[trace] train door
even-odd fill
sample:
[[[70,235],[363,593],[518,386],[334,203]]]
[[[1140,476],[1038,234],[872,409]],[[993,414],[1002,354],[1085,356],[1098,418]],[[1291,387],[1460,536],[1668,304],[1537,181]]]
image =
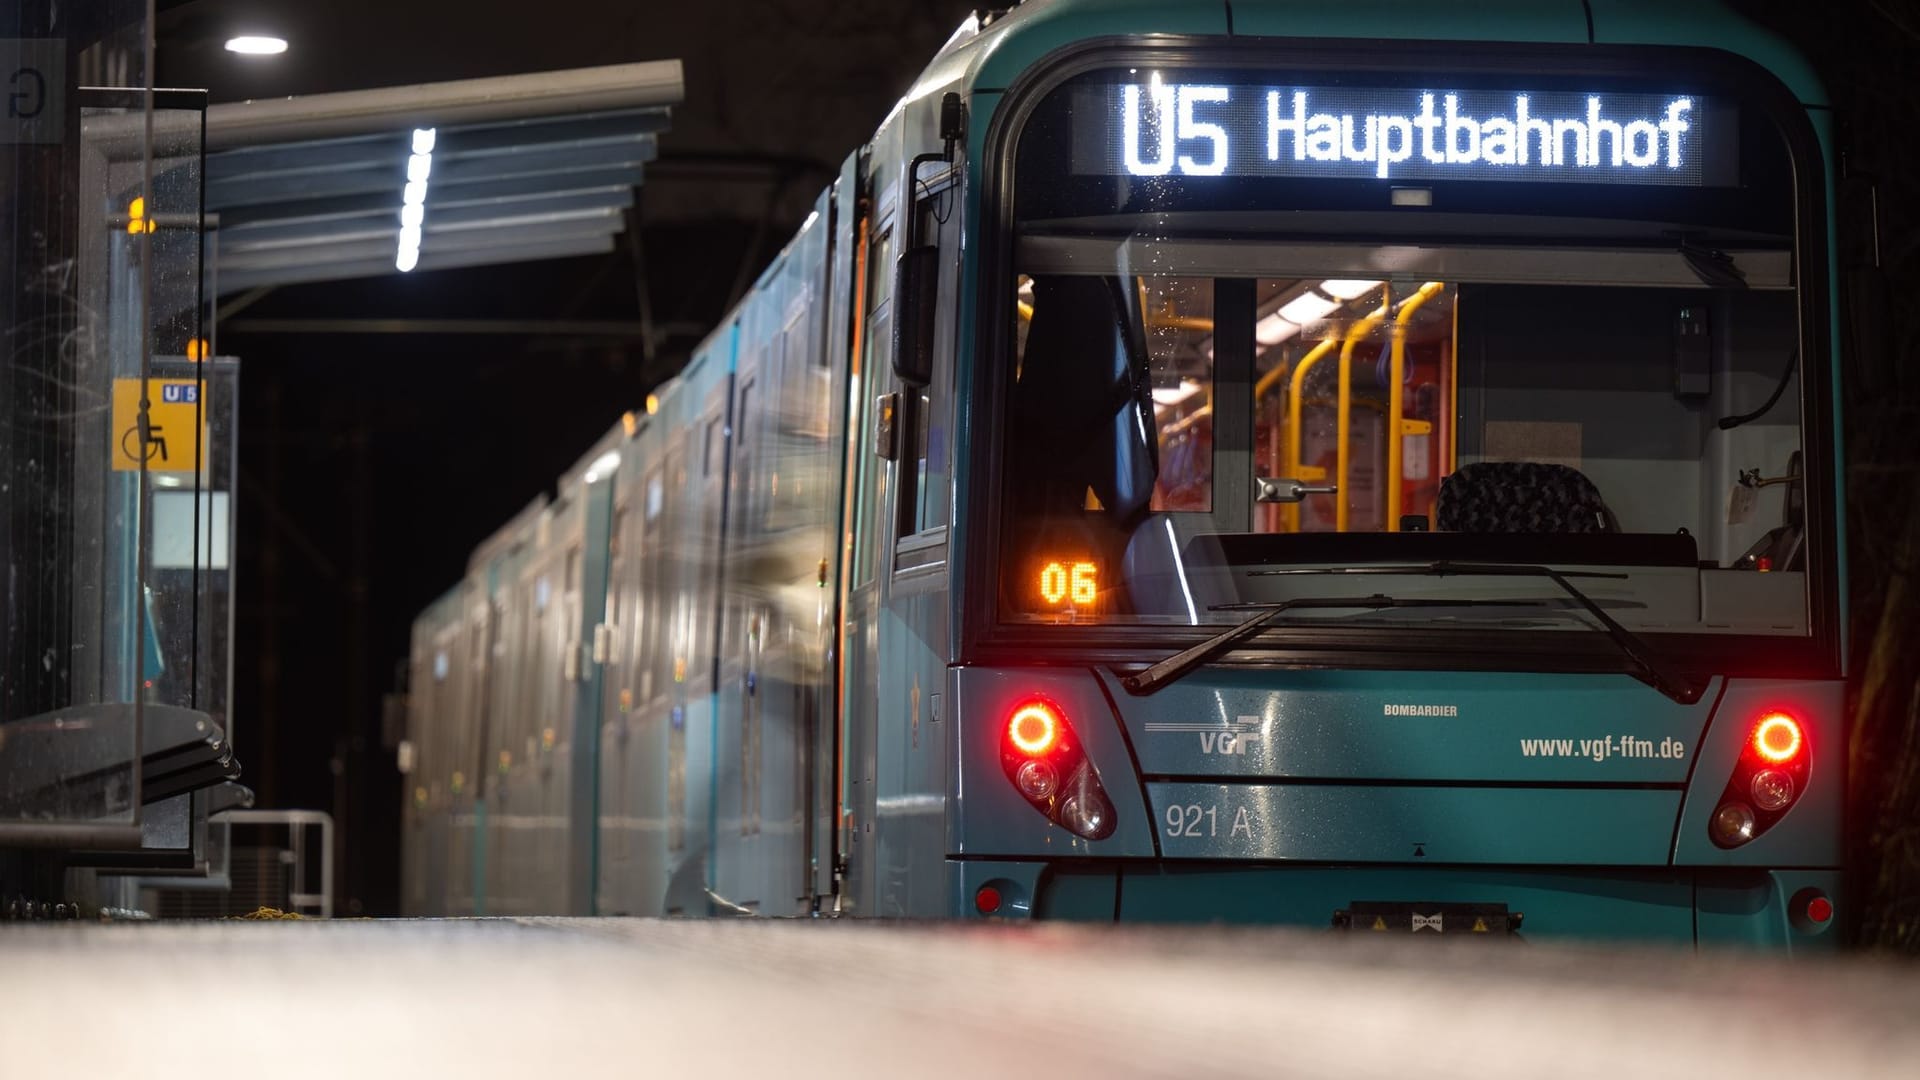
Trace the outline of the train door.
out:
[[[843,561],[841,716],[839,857],[842,863],[839,902],[843,913],[874,913],[876,869],[877,753],[879,687],[879,552],[892,544],[891,522],[885,510],[892,471],[879,443],[891,440],[896,400],[884,390],[890,385],[891,302],[894,243],[893,200],[891,194],[865,228],[863,292],[858,298],[861,317],[853,348],[852,397],[847,428],[849,485],[844,501],[846,552]]]
[[[564,497],[540,516],[524,555],[515,559],[517,630],[502,659],[513,671],[513,710],[504,717],[495,766],[500,810],[493,832],[498,859],[490,858],[489,901],[503,914],[551,914],[565,910],[564,765],[556,778],[552,752],[558,743],[558,724],[568,715],[571,680],[578,673],[565,664],[564,648],[577,621],[577,597],[572,586],[578,563],[576,508],[574,499]]]
[[[469,670],[467,676],[472,694],[471,724],[449,734],[449,801],[454,813],[449,858],[449,914],[482,914],[484,909],[484,884],[486,759],[498,710],[499,673],[494,651],[499,632],[498,610],[492,592],[492,569],[483,567],[470,578],[474,582],[465,616],[468,621]]]
[[[516,668],[515,708],[506,716],[496,766],[501,795],[501,811],[494,832],[500,857],[492,862],[488,899],[504,914],[532,914],[548,907],[539,900],[552,881],[538,864],[545,839],[532,834],[540,819],[540,786],[531,765],[530,745],[537,745],[537,732],[553,713],[555,692],[561,679],[557,651],[551,644],[558,617],[554,609],[558,599],[555,577],[549,566],[552,513],[542,516],[527,560],[520,568],[517,603],[520,611],[520,646],[509,646],[506,662]]]
[[[641,806],[658,807],[665,834],[649,842],[654,860],[642,874],[642,908],[648,912],[671,910],[669,882],[687,847],[687,783],[686,678],[693,613],[692,582],[700,569],[699,552],[685,545],[686,519],[701,504],[689,484],[697,483],[705,426],[674,426],[657,506],[650,485],[644,527],[653,556],[646,561],[650,576],[646,590],[647,616],[653,620],[639,695],[647,703],[643,716],[651,747],[663,747],[660,768],[645,767],[643,775],[651,789]]]
[[[404,813],[402,877],[402,911],[416,916],[444,914],[446,858],[442,780],[445,735],[458,720],[449,714],[447,639],[460,627],[458,592],[432,606],[414,623],[407,675],[407,729],[403,752],[412,755],[401,767],[411,790]]]
[[[571,685],[573,700],[566,718],[568,752],[560,762],[571,781],[564,787],[563,808],[567,823],[566,853],[567,913],[594,914],[600,863],[599,813],[601,801],[601,710],[611,646],[610,612],[617,580],[612,565],[617,546],[615,501],[619,487],[618,438],[584,474],[576,566],[569,571],[577,604],[568,654],[578,669],[579,680]],[[614,461],[611,467],[599,465],[603,461]]]
[[[677,784],[684,803],[684,760],[684,725],[674,723],[679,710],[671,666],[676,586],[686,559],[671,543],[673,515],[677,512],[687,480],[684,455],[685,430],[663,426],[650,429],[641,460],[649,465],[632,517],[637,519],[636,592],[637,607],[629,620],[634,673],[618,704],[624,715],[627,791],[618,811],[621,832],[627,839],[628,864],[617,893],[602,912],[661,915],[670,843],[680,836],[677,815],[669,812],[670,790]],[[659,447],[668,443],[662,460]]]
[[[416,790],[415,806],[428,810],[424,837],[424,893],[410,901],[408,909],[421,914],[445,915],[452,884],[448,879],[450,838],[449,831],[451,802],[443,798],[449,736],[469,727],[472,707],[468,673],[467,640],[469,633],[464,606],[464,590],[457,590],[443,609],[444,626],[436,635],[426,675],[432,686],[429,710],[421,713],[432,730],[427,732],[433,764],[429,770],[415,765],[422,782]]]
[[[555,550],[547,564],[544,580],[550,581],[549,621],[543,646],[541,709],[525,741],[527,780],[537,816],[528,835],[527,864],[540,882],[530,913],[553,914],[573,912],[574,875],[570,871],[572,840],[570,794],[592,780],[583,776],[576,785],[572,754],[577,700],[583,687],[580,640],[584,606],[583,589],[585,568],[583,492],[576,491],[556,523]]]
[[[951,406],[961,221],[959,167],[950,167],[945,174],[922,175],[914,185],[917,198],[901,200],[901,244],[935,244],[939,249],[939,280],[936,294],[933,369],[926,385],[916,387],[894,380],[900,405],[890,515],[894,538],[885,546],[877,750],[880,778],[877,794],[877,915],[922,915],[945,911],[946,798],[948,789],[946,762],[951,727],[945,712],[948,645]],[[877,368],[893,374],[890,360]]]
[[[716,893],[727,902],[758,912],[766,898],[759,893],[756,864],[761,770],[760,741],[760,697],[755,660],[760,647],[763,616],[755,546],[761,541],[760,459],[766,432],[763,376],[768,375],[769,344],[758,340],[744,355],[737,374],[730,429],[731,460],[726,502],[722,609],[717,667],[718,830],[714,836]],[[751,312],[743,333],[759,339],[761,319]]]
[[[526,657],[530,649],[534,587],[522,578],[528,544],[521,544],[498,566],[498,585],[494,597],[495,636],[490,647],[489,662],[493,677],[488,696],[492,713],[476,767],[479,801],[484,803],[476,812],[477,837],[474,872],[477,914],[501,914],[513,910],[507,883],[513,882],[510,843],[517,806],[510,786],[511,748],[531,707],[525,696],[529,686]]]
[[[774,490],[773,527],[787,536],[787,581],[782,590],[782,667],[792,759],[781,772],[783,828],[796,832],[790,861],[782,869],[800,911],[812,911],[831,883],[820,872],[832,862],[824,847],[831,832],[824,816],[833,801],[829,784],[834,753],[832,713],[837,681],[831,665],[837,608],[837,583],[832,560],[840,514],[839,494],[842,451],[833,423],[841,414],[834,395],[844,371],[844,353],[837,359],[829,345],[831,313],[845,297],[834,278],[844,246],[837,237],[845,222],[838,209],[839,189],[835,184],[816,203],[817,223],[798,252],[795,273],[798,289],[787,305],[784,384],[786,438]]]
[[[758,774],[750,802],[753,844],[763,912],[796,914],[809,911],[812,903],[809,838],[811,765],[819,756],[817,707],[826,678],[817,639],[825,618],[823,558],[830,544],[826,492],[831,490],[826,401],[816,314],[827,254],[825,213],[794,242],[776,297],[780,316],[764,368],[757,515],[753,560],[759,574],[754,592],[758,634],[750,624],[746,671],[748,694],[742,716],[750,723],[751,755]]]
[[[625,824],[631,819],[634,777],[631,770],[632,733],[627,723],[633,712],[633,687],[636,680],[637,650],[633,644],[639,633],[639,570],[641,554],[632,509],[641,482],[637,479],[639,460],[630,440],[615,485],[607,533],[607,596],[604,622],[593,631],[592,658],[600,667],[601,690],[598,714],[598,794],[593,827],[597,848],[597,864],[593,887],[595,913],[624,913],[617,898],[628,892],[636,841]]]
[[[849,157],[827,197],[830,222],[828,250],[821,266],[819,311],[823,313],[813,329],[818,364],[811,374],[818,382],[822,484],[814,499],[820,510],[819,617],[813,635],[820,674],[812,711],[806,823],[807,887],[815,911],[831,911],[837,886],[841,846],[840,814],[843,741],[842,617],[847,579],[845,502],[852,485],[848,432],[850,416],[864,416],[851,394],[859,361],[854,349],[856,329],[863,318],[867,218],[859,169],[861,153]]]
[[[684,549],[700,564],[690,594],[685,662],[676,659],[676,671],[685,671],[683,782],[682,851],[669,886],[668,912],[703,913],[709,911],[717,870],[721,757],[717,692],[719,675],[720,619],[723,608],[723,527],[726,519],[730,465],[731,375],[714,373],[699,423],[701,469],[690,486],[695,495],[685,518]],[[728,328],[728,336],[738,336],[738,325]]]

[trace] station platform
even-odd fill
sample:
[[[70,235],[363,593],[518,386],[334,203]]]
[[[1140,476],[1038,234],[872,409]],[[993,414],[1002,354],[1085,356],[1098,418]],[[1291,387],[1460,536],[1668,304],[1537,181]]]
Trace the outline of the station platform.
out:
[[[1794,961],[1741,954],[1687,954],[1246,930],[599,919],[474,919],[0,926],[0,1077],[290,1077],[895,1076],[1732,1077],[1913,1077],[1920,1053],[1920,967],[1873,959]]]

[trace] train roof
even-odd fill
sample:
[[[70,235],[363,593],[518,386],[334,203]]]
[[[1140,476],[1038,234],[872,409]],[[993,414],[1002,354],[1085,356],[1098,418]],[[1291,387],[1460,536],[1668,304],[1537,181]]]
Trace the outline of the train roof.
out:
[[[915,82],[902,103],[951,87],[969,95],[1005,91],[1050,53],[1081,41],[1141,34],[1372,40],[1463,40],[1615,45],[1685,46],[1715,49],[1746,57],[1776,76],[1803,104],[1824,108],[1830,100],[1811,63],[1788,40],[1750,20],[1722,0],[1676,3],[1669,0],[1478,0],[1469,3],[1440,3],[1429,0],[1223,0],[1027,0],[1001,15],[966,20]]]
[[[622,448],[633,433],[637,433],[644,416],[633,412],[628,412],[606,432],[571,466],[562,474],[556,487],[562,500],[583,483],[592,483],[617,469],[621,463]]]
[[[443,592],[419,612],[412,623],[412,634],[416,637],[423,635],[431,636],[437,629],[458,621],[464,615],[467,581],[463,578]]]
[[[495,559],[508,553],[534,529],[551,501],[544,492],[538,495],[525,507],[475,548],[469,559],[468,570],[470,574],[478,572]]]

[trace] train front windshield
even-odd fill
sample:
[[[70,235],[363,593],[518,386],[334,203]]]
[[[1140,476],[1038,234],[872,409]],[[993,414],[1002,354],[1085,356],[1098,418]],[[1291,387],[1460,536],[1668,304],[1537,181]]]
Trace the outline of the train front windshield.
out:
[[[1554,567],[1633,633],[1686,635],[1697,646],[1727,637],[1808,638],[1818,590],[1809,571],[1819,479],[1803,468],[1801,305],[1796,289],[1794,172],[1784,138],[1761,111],[1737,100],[1645,86],[1429,85],[1247,71],[1131,68],[1091,71],[1050,91],[1024,123],[1013,165],[1014,238],[1002,387],[1000,622],[1029,628],[1233,624],[1253,606],[1307,598],[1273,633],[1318,633],[1335,626],[1529,634],[1597,628],[1585,606],[1547,578],[1411,573],[1435,563]],[[1416,600],[1407,606],[1315,606],[1327,596]]]

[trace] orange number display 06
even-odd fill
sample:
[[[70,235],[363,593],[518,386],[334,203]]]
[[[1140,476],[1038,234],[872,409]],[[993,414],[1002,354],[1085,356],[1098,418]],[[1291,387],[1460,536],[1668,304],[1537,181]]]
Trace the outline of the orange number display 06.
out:
[[[1038,584],[1041,598],[1050,605],[1058,605],[1070,599],[1074,606],[1090,606],[1095,602],[1097,595],[1097,566],[1091,562],[1074,562],[1070,564],[1057,561],[1046,563],[1041,571]]]

